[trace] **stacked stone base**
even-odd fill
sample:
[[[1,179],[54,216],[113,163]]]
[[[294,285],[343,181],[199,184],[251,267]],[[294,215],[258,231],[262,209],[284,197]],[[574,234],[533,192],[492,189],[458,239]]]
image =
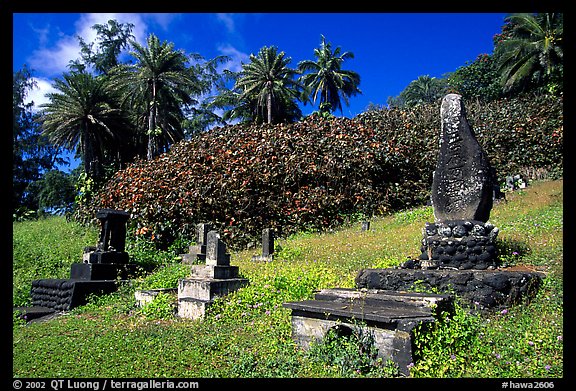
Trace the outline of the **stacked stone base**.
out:
[[[215,298],[223,296],[233,292],[248,284],[248,279],[238,277],[238,266],[212,265],[196,265],[192,267],[191,278],[181,279],[178,285],[178,316],[182,318],[193,319],[198,319],[203,318],[208,308],[213,302]]]
[[[31,290],[32,302],[32,306],[47,308],[56,311],[67,311],[79,306],[86,304],[89,296],[93,294],[97,295],[102,294],[111,293],[117,289],[116,281],[95,281],[64,279],[42,279],[33,281]]]
[[[426,223],[423,233],[420,260],[420,266],[425,269],[445,268],[465,270],[470,269],[482,270],[497,267],[497,248],[495,242],[499,230],[490,223],[472,220],[452,220],[442,222]]]
[[[70,279],[41,279],[32,281],[31,293],[32,305],[35,307],[42,307],[57,311],[67,311],[79,306],[86,304],[90,295],[99,295],[114,292],[117,288],[117,282],[123,280],[127,279],[136,272],[136,265],[132,264],[78,263],[71,264]]]
[[[527,272],[499,270],[429,270],[407,269],[361,269],[357,275],[355,281],[357,288],[393,290],[398,291],[435,291],[443,293],[451,293],[463,300],[463,304],[475,309],[484,310],[495,310],[510,307],[524,301],[528,301],[534,297],[540,285],[544,275],[536,272]]]

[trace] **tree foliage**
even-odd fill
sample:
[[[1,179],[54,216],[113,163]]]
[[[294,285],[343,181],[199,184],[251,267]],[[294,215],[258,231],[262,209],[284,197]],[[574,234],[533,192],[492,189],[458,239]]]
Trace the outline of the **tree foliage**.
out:
[[[56,79],[53,86],[58,92],[48,93],[49,102],[40,106],[42,110],[40,120],[44,133],[55,146],[73,150],[78,148],[83,160],[83,165],[86,171],[92,178],[101,179],[103,175],[103,165],[109,161],[115,159],[120,150],[121,146],[129,140],[129,133],[132,128],[126,113],[121,110],[117,95],[111,90],[106,77],[102,76],[93,76],[86,72],[65,73],[61,79]]]
[[[321,112],[334,112],[339,109],[342,113],[342,100],[347,106],[349,103],[349,98],[362,93],[359,88],[360,80],[360,75],[353,71],[342,69],[342,65],[346,60],[354,58],[354,53],[347,51],[345,52],[339,47],[333,50],[330,42],[326,42],[325,38],[322,34],[320,47],[313,50],[317,61],[309,60],[303,60],[298,65],[298,70],[304,74],[300,78],[302,83],[307,89],[306,93],[311,97],[314,104],[318,103]]]
[[[445,80],[429,76],[430,75],[423,75],[414,80],[402,91],[397,99],[389,99],[388,103],[394,107],[412,107],[423,104],[437,102],[447,93],[447,85]]]
[[[284,52],[279,52],[275,46],[261,48],[257,55],[250,54],[250,63],[243,64],[242,69],[239,73],[234,88],[238,95],[238,100],[249,108],[253,119],[257,122],[264,120],[268,123],[284,122],[298,117],[301,113],[295,102],[299,99],[301,87],[299,83],[295,78],[297,72],[289,66],[291,58],[286,56]]]
[[[13,191],[12,206],[13,210],[22,207],[35,211],[40,207],[30,185],[39,180],[44,172],[53,168],[56,163],[64,163],[63,159],[58,156],[58,151],[42,133],[36,121],[38,114],[33,111],[34,102],[26,102],[28,94],[35,86],[35,82],[32,76],[32,71],[26,66],[13,74],[13,137],[12,141],[13,157],[12,185]]]
[[[448,89],[463,96],[465,100],[491,101],[502,97],[502,89],[499,80],[499,75],[496,68],[497,66],[494,55],[480,54],[474,61],[458,68],[446,77]]]
[[[174,145],[169,152],[152,161],[139,161],[118,172],[81,212],[84,218],[92,218],[97,208],[112,208],[125,210],[132,215],[131,223],[139,234],[150,236],[160,244],[167,245],[179,235],[193,237],[195,224],[202,222],[211,222],[230,246],[241,247],[252,241],[258,241],[263,228],[274,228],[280,236],[306,230],[324,230],[340,226],[352,215],[374,216],[421,205],[427,201],[437,158],[440,121],[437,104],[424,104],[411,109],[372,110],[353,119],[330,117],[314,114],[294,124],[240,124],[216,128]],[[563,155],[562,99],[532,95],[512,100],[501,100],[483,104],[471,102],[467,105],[468,118],[500,178],[517,173],[529,174],[538,170],[561,176]]]
[[[522,13],[509,15],[506,19],[506,23],[495,50],[499,65],[498,71],[501,76],[501,82],[505,91],[519,90],[520,91],[543,86],[552,91],[563,88],[562,78],[563,74],[563,13],[542,13],[534,14]]]

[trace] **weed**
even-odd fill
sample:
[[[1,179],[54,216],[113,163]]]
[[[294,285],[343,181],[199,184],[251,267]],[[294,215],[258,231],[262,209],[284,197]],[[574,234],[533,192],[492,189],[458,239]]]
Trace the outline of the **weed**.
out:
[[[92,297],[87,305],[75,308],[66,316],[21,327],[22,321],[14,318],[12,376],[29,378],[70,377],[278,377],[289,378],[312,377],[397,377],[394,367],[374,356],[369,333],[344,337],[330,336],[310,353],[300,351],[291,337],[291,313],[282,303],[313,298],[317,289],[353,286],[358,269],[370,267],[390,267],[401,262],[407,252],[418,250],[423,222],[429,219],[429,206],[398,216],[392,215],[372,219],[371,229],[363,233],[356,225],[329,233],[294,235],[280,244],[273,262],[253,262],[251,251],[233,252],[232,262],[251,283],[229,295],[216,299],[201,322],[173,317],[175,296],[162,296],[145,309],[136,309],[134,294],[135,288],[172,287],[190,268],[174,260],[182,245],[161,252],[141,237],[138,241],[128,238],[131,261],[151,265],[154,271],[144,278],[121,285],[118,291],[108,295]],[[562,181],[535,183],[524,191],[524,195],[509,194],[508,202],[496,205],[492,213],[494,225],[500,228],[500,253],[517,251],[516,264],[541,264],[552,269],[543,281],[535,298],[493,315],[472,314],[457,305],[455,314],[418,331],[414,340],[416,358],[411,370],[411,377],[546,377],[561,378],[563,374],[563,290]],[[30,282],[37,278],[68,278],[71,262],[77,262],[84,246],[97,241],[97,230],[65,222],[63,217],[13,223],[14,306],[21,306],[29,300]]]
[[[153,320],[162,319],[166,319],[171,318],[175,315],[176,309],[176,296],[171,294],[160,292],[154,298],[151,302],[147,303],[138,310],[137,313],[144,316],[145,318]]]

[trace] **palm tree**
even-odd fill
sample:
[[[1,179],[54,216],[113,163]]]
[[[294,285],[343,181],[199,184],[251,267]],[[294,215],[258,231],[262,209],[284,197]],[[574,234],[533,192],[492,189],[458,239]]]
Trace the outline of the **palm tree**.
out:
[[[242,107],[249,106],[254,114],[254,119],[264,118],[264,112],[267,123],[272,123],[274,119],[279,120],[289,119],[293,114],[294,110],[298,110],[294,102],[300,95],[302,89],[298,81],[294,79],[298,72],[288,67],[292,59],[285,56],[285,52],[278,52],[275,46],[261,48],[257,55],[250,54],[250,63],[243,64],[242,69],[239,73],[234,88],[237,92],[237,99]]]
[[[136,42],[131,42],[134,50],[130,54],[137,60],[135,65],[119,65],[110,72],[112,83],[124,95],[124,104],[132,109],[138,127],[144,130],[147,137],[147,156],[149,160],[167,148],[171,144],[183,139],[185,135],[182,126],[184,118],[182,107],[197,103],[192,97],[203,92],[205,86],[198,78],[193,69],[187,66],[189,60],[185,53],[181,51],[174,50],[174,44],[161,41],[152,33],[147,40],[147,47],[142,46]]]
[[[43,128],[43,132],[55,146],[77,151],[82,157],[85,171],[91,178],[100,178],[102,174],[102,166],[106,158],[115,155],[109,151],[117,151],[122,144],[131,128],[130,123],[123,111],[119,107],[119,103],[115,96],[109,88],[106,78],[102,76],[95,77],[85,72],[63,74],[63,79],[56,79],[53,86],[59,92],[47,93],[49,102],[40,106],[41,111],[39,121]]]
[[[429,75],[423,75],[412,81],[400,95],[403,101],[406,106],[415,106],[419,104],[433,102],[442,97],[446,91],[446,82],[442,79],[438,79],[434,77],[430,77]]]
[[[353,52],[346,52],[342,53],[339,46],[333,51],[330,43],[325,41],[325,37],[321,34],[321,44],[319,48],[314,49],[314,54],[317,60],[307,60],[301,61],[298,65],[298,69],[302,72],[311,72],[301,76],[301,82],[308,90],[308,96],[312,95],[312,101],[315,104],[319,98],[319,106],[321,111],[333,112],[339,108],[342,113],[342,99],[348,106],[350,97],[362,93],[358,87],[360,83],[360,76],[355,72],[342,69],[342,65],[345,60],[354,58]]]
[[[525,88],[533,83],[538,86],[561,81],[563,54],[563,15],[559,13],[552,13],[530,14],[523,13],[510,15],[506,19],[509,31],[503,35],[504,39],[496,45],[495,52],[499,65],[498,70],[501,75],[501,81],[505,91],[510,91],[513,87]]]

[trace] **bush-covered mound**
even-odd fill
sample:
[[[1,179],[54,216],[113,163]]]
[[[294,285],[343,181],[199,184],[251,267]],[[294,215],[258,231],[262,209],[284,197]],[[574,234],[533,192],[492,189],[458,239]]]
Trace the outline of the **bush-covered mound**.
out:
[[[145,235],[164,245],[170,244],[176,237],[193,238],[195,225],[200,222],[211,222],[229,246],[240,248],[251,242],[259,242],[262,228],[273,227],[281,237],[303,230],[323,230],[339,226],[351,216],[371,217],[419,205],[427,201],[437,157],[440,127],[439,104],[419,106],[410,110],[399,109],[370,111],[353,118],[327,118],[313,114],[294,124],[263,125],[241,124],[216,128],[174,145],[170,151],[151,161],[138,161],[118,172],[90,202],[79,209],[79,215],[86,219],[92,218],[97,208],[123,209],[132,215],[130,222],[138,235]],[[474,102],[466,103],[469,121],[490,159],[500,180],[511,174],[562,176],[563,123],[562,98],[533,95],[481,105]]]

